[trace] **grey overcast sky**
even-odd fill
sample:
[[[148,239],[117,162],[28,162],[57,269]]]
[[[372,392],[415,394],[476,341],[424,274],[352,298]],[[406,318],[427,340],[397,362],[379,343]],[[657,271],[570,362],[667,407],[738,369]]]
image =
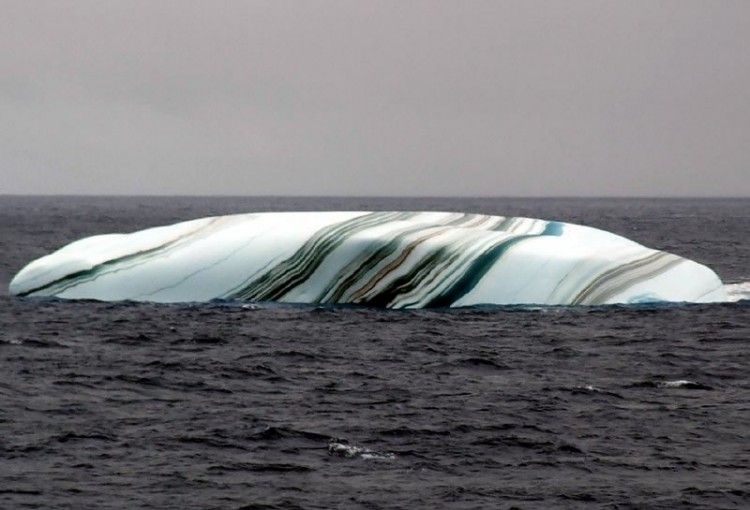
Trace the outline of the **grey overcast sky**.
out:
[[[0,0],[0,193],[113,194],[591,196],[750,196],[750,0],[492,1],[220,1]]]

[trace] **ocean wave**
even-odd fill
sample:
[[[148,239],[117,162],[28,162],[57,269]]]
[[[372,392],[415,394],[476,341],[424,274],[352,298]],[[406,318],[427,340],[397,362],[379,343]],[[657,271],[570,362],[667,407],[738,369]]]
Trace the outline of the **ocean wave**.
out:
[[[364,447],[347,444],[343,442],[333,441],[329,443],[328,449],[329,455],[345,458],[360,458],[364,460],[392,460],[396,458],[395,453],[385,452],[377,452]]]

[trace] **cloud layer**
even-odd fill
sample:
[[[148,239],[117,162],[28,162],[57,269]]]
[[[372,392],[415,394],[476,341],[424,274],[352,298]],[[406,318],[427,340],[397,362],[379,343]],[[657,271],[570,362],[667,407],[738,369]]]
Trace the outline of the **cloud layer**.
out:
[[[750,195],[750,2],[650,1],[331,2],[64,1],[34,2],[0,0],[0,193],[391,195]]]

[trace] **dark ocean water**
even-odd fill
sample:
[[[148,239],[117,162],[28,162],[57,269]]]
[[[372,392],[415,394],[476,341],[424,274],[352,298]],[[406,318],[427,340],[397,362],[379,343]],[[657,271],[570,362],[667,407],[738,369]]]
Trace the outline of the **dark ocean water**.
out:
[[[703,305],[579,308],[484,308],[447,311],[386,311],[370,309],[223,305],[164,305],[19,299],[7,297],[7,282],[25,263],[84,235],[139,229],[212,214],[273,210],[376,209],[449,210],[540,217],[596,226],[710,265],[728,283],[750,282],[750,200],[218,198],[0,198],[0,508],[404,508],[750,508],[750,302]]]

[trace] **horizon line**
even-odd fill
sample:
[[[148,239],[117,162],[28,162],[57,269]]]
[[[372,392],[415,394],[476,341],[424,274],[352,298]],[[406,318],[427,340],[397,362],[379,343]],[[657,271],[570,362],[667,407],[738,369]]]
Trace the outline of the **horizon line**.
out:
[[[199,194],[179,193],[175,194],[159,193],[126,194],[122,193],[0,193],[0,197],[48,197],[93,198],[97,197],[110,198],[264,198],[327,198],[398,199],[402,198],[417,199],[728,199],[732,200],[743,199],[750,199],[750,195],[609,195],[369,195],[349,194],[333,195],[275,194]]]

